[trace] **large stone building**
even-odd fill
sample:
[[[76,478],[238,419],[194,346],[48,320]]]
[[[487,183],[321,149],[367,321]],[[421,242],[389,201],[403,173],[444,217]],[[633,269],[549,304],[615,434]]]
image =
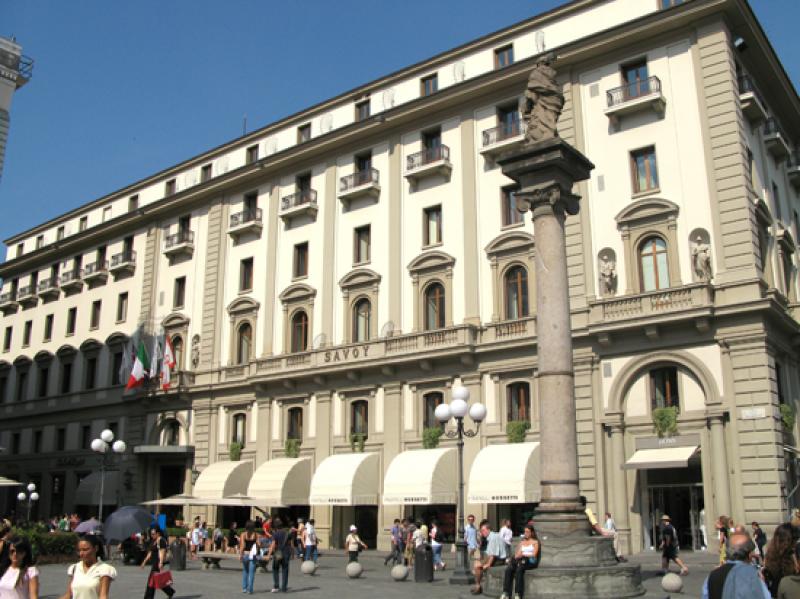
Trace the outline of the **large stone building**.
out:
[[[575,189],[583,197],[581,214],[568,220],[567,241],[582,494],[595,510],[613,512],[626,547],[634,551],[654,545],[655,523],[665,511],[675,519],[685,547],[699,547],[718,514],[775,525],[796,501],[794,408],[799,394],[797,249],[800,172],[793,143],[800,137],[800,100],[746,0],[577,0],[360,87],[200,155],[10,238],[2,275],[2,408],[0,474],[41,485],[40,515],[95,505],[98,461],[87,444],[108,425],[132,447],[108,476],[107,504],[131,503],[184,492],[234,505],[237,492],[294,515],[314,514],[323,544],[340,544],[347,525],[356,522],[370,543],[387,544],[385,529],[395,516],[438,517],[451,535],[455,500],[455,457],[450,440],[423,454],[424,429],[437,427],[432,410],[461,384],[489,409],[479,435],[466,441],[468,512],[519,521],[538,501],[537,327],[532,269],[537,249],[531,222],[514,209],[513,190],[493,159],[523,139],[516,105],[538,53],[554,51],[566,101],[558,132],[596,164],[591,179]],[[179,355],[172,389],[125,395],[118,373],[127,339],[141,323],[149,332],[163,327]],[[248,508],[186,507],[184,513],[240,522]],[[654,431],[653,412],[669,427],[667,407],[677,407],[677,431],[660,438]],[[525,444],[506,445],[509,422],[529,422]],[[234,440],[244,445],[238,462],[228,459]],[[15,508],[11,492],[0,507]]]

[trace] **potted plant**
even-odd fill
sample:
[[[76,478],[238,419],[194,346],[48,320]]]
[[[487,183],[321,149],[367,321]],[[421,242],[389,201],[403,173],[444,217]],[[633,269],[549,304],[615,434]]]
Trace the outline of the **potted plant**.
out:
[[[438,447],[443,431],[441,427],[435,426],[437,427],[427,427],[423,429],[423,434],[422,438],[423,444],[423,448],[428,449],[432,449]]]
[[[292,458],[296,458],[299,456],[300,448],[302,442],[298,439],[288,438],[290,439],[286,439],[284,448],[286,457]]]
[[[531,426],[529,421],[524,420],[509,421],[506,427],[506,432],[508,443],[521,443],[525,441],[526,435]]]
[[[660,437],[671,436],[677,432],[677,418],[678,412],[677,408],[673,406],[657,408],[652,411],[652,418],[655,432]]]
[[[241,454],[243,447],[242,443],[236,441],[230,442],[229,451],[229,459],[232,461],[240,461]]]
[[[364,450],[365,442],[366,438],[366,434],[362,433],[351,433],[350,438],[351,451],[356,452],[362,453]]]

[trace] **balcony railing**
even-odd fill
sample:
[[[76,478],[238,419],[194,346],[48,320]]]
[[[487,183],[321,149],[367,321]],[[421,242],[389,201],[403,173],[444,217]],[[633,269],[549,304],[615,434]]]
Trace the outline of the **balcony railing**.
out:
[[[165,248],[168,249],[178,246],[194,243],[194,232],[190,230],[182,230],[167,236],[165,240]]]
[[[38,293],[42,298],[53,297],[57,297],[60,291],[59,282],[59,278],[55,275],[54,277],[50,277],[43,280],[38,283]]]
[[[281,201],[281,211],[287,211],[296,208],[308,205],[312,205],[316,206],[317,202],[317,190],[309,189],[307,190],[302,190],[290,195],[283,197]]]
[[[114,254],[111,259],[110,268],[112,269],[117,268],[129,263],[136,263],[136,252],[132,250],[128,250],[117,254]]]
[[[800,150],[796,149],[791,152],[786,162],[787,174],[792,185],[796,188],[800,188]]]
[[[83,286],[83,269],[79,268],[75,268],[72,270],[63,272],[60,277],[61,287],[66,290],[79,289]]]
[[[355,172],[355,173],[340,178],[340,192],[345,192],[364,185],[372,183],[377,185],[379,182],[379,174],[378,170],[374,168],[364,170]]]
[[[791,150],[787,142],[787,138],[776,119],[773,117],[766,119],[763,127],[764,141],[768,150],[774,157],[777,160],[788,158],[791,153]]]
[[[26,285],[20,287],[17,294],[17,300],[20,304],[24,304],[35,303],[37,298],[35,285]]]
[[[636,99],[653,94],[661,94],[661,83],[659,78],[655,76],[651,77],[611,89],[606,92],[607,102],[607,106],[611,107]]]
[[[407,157],[407,171],[412,171],[427,165],[441,161],[448,162],[450,157],[449,147],[445,145],[440,145],[435,147],[425,149],[419,152],[412,154]]]
[[[505,122],[493,128],[483,131],[482,136],[482,145],[485,147],[522,135],[523,131],[523,124],[519,121],[513,121],[511,122]]]
[[[739,76],[737,80],[742,111],[746,118],[752,123],[756,123],[764,120],[767,116],[766,105],[751,77],[743,74]]]
[[[0,294],[0,305],[8,304],[16,301],[17,297],[15,292],[10,291]]]
[[[84,278],[88,278],[93,276],[100,275],[107,273],[108,267],[108,262],[104,260],[100,261],[97,261],[93,263],[87,264],[84,269]]]
[[[236,228],[247,224],[256,223],[262,223],[262,211],[259,207],[254,209],[246,210],[230,215],[229,226],[231,228]]]
[[[619,125],[620,118],[626,115],[651,110],[659,117],[663,117],[666,105],[666,100],[663,95],[660,80],[655,75],[645,79],[614,88],[606,92],[607,106],[604,112],[616,129]]]
[[[623,320],[647,318],[652,316],[680,312],[692,312],[704,309],[710,309],[713,304],[713,290],[711,286],[705,283],[697,283],[669,289],[605,299],[591,302],[591,321],[598,325],[606,325],[611,322]]]

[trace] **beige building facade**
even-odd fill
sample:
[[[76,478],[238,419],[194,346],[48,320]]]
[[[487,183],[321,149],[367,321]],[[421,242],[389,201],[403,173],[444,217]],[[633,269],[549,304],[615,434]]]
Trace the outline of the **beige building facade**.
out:
[[[538,54],[554,51],[566,101],[558,132],[596,164],[590,180],[577,186],[582,212],[566,222],[581,490],[590,508],[613,513],[627,553],[655,546],[659,515],[671,514],[688,549],[708,544],[718,514],[774,526],[797,501],[795,412],[799,395],[797,262],[800,100],[745,0],[576,0],[322,103],[145,179],[9,239],[0,304],[3,341],[0,369],[0,475],[40,484],[39,515],[96,506],[97,461],[87,444],[108,425],[133,449],[116,464],[107,504],[122,505],[186,492],[231,502],[236,493],[270,499],[262,508],[315,518],[323,545],[341,545],[346,527],[355,522],[370,543],[388,547],[387,529],[395,517],[438,518],[450,534],[455,518],[454,445],[442,438],[438,449],[424,449],[425,429],[437,427],[432,410],[460,384],[487,407],[487,419],[465,448],[469,512],[494,519],[510,516],[518,526],[538,501],[537,328],[534,270],[537,248],[530,218],[515,211],[512,186],[494,160],[524,138],[516,105]],[[128,340],[138,326],[170,336],[178,358],[171,389],[124,394],[119,369]],[[246,517],[250,509],[186,506],[182,513],[225,522]],[[523,444],[499,450],[518,421],[529,423]],[[677,418],[672,432],[657,435],[653,415]],[[17,509],[12,493],[0,498],[0,509]],[[232,442],[242,444],[240,460],[230,461]]]

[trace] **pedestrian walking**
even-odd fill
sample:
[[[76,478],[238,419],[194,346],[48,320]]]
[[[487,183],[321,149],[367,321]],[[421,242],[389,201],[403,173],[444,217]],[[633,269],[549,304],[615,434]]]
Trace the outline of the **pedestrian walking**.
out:
[[[411,520],[408,525],[405,532],[405,564],[409,567],[413,568],[415,556],[415,536],[417,532],[417,524]]]
[[[541,551],[541,545],[533,525],[525,525],[523,532],[523,536],[514,554],[513,558],[508,561],[504,575],[503,592],[500,599],[508,599],[513,594],[514,599],[523,599],[525,587],[524,582],[524,574],[528,570],[538,567]]]
[[[110,585],[117,575],[116,569],[103,561],[104,553],[100,537],[92,535],[85,535],[78,540],[77,549],[80,560],[68,568],[68,578],[67,589],[60,599],[110,599]]]
[[[358,562],[358,555],[362,549],[366,549],[367,545],[361,540],[357,532],[357,528],[355,525],[351,525],[349,531],[350,531],[345,541],[345,548],[348,550],[349,562]]]
[[[213,550],[216,552],[221,552],[223,548],[224,538],[224,534],[222,530],[218,524],[214,529],[212,535]]]
[[[776,597],[780,583],[783,577],[795,574],[795,548],[797,540],[793,527],[789,522],[777,526],[766,549],[766,556],[764,562],[763,576],[772,597]]]
[[[724,515],[720,515],[715,525],[719,547],[719,564],[721,565],[726,562],[726,547],[729,534],[728,529],[728,518]]]
[[[765,556],[765,548],[767,541],[767,535],[759,525],[758,522],[753,521],[751,525],[752,527],[752,538],[757,548],[758,560],[759,562],[763,563]]]
[[[252,520],[248,520],[245,524],[245,531],[240,540],[240,560],[242,564],[242,592],[245,593],[253,594],[254,579],[257,562],[257,547],[258,535],[255,530],[255,525]]]
[[[666,574],[669,570],[669,562],[674,561],[680,568],[680,575],[684,576],[688,574],[688,568],[678,556],[679,546],[677,532],[672,524],[669,516],[665,514],[661,518],[662,522],[661,547],[662,553],[662,574]]]
[[[385,567],[391,561],[395,565],[403,563],[403,553],[404,549],[403,542],[403,527],[400,519],[395,519],[390,532],[391,552],[384,560]]]
[[[305,526],[303,518],[298,518],[295,533],[294,541],[296,554],[297,558],[303,559],[305,551],[303,540]]]
[[[467,523],[464,530],[464,535],[463,539],[467,546],[469,558],[474,561],[480,558],[478,539],[478,532],[475,526],[475,515],[470,514],[467,519]]]
[[[800,545],[796,545],[794,554],[795,570],[794,574],[784,576],[781,580],[778,588],[777,599],[797,599],[800,595]]]
[[[229,529],[228,533],[227,542],[227,552],[232,553],[238,553],[239,537],[237,531],[237,522],[232,522]]]
[[[156,589],[161,589],[168,597],[172,597],[176,593],[172,587],[172,581],[171,574],[163,569],[165,564],[168,545],[159,526],[153,526],[150,530],[150,543],[149,548],[140,567],[142,568],[149,563],[151,567],[150,572],[148,576],[144,599],[154,599]]]
[[[190,549],[191,559],[197,559],[197,554],[200,549],[202,543],[203,537],[203,533],[201,529],[201,524],[199,520],[195,521],[190,535]]]
[[[703,583],[701,599],[770,599],[769,591],[759,575],[757,570],[750,565],[752,553],[755,549],[755,545],[747,534],[737,533],[730,535],[728,560],[722,565],[713,570]]]
[[[507,519],[502,520],[502,525],[499,531],[500,536],[503,541],[506,545],[506,550],[508,555],[512,554],[511,553],[511,547],[513,539],[513,531],[511,527],[511,521]]]
[[[442,546],[440,534],[437,522],[435,520],[431,522],[430,535],[430,542],[432,549],[434,570],[445,570],[446,566],[442,559]]]
[[[273,586],[271,592],[287,592],[288,588],[289,565],[289,561],[292,555],[292,550],[290,533],[287,529],[282,528],[283,524],[280,518],[275,518],[272,523],[272,542],[269,551],[267,555],[267,559],[272,559]]]
[[[39,574],[37,568],[33,566],[33,557],[30,544],[26,539],[15,537],[10,539],[8,549],[10,564],[0,579],[0,599],[39,599]]]
[[[318,558],[318,541],[315,528],[315,519],[309,519],[304,528],[304,533],[302,541],[305,549],[304,560],[313,560],[316,565]]]
[[[483,520],[480,525],[479,534],[485,541],[485,550],[480,559],[475,562],[473,572],[475,579],[475,586],[470,589],[472,594],[482,594],[482,585],[481,585],[483,574],[491,567],[505,564],[507,559],[506,546],[499,534],[491,530],[488,520]]]

